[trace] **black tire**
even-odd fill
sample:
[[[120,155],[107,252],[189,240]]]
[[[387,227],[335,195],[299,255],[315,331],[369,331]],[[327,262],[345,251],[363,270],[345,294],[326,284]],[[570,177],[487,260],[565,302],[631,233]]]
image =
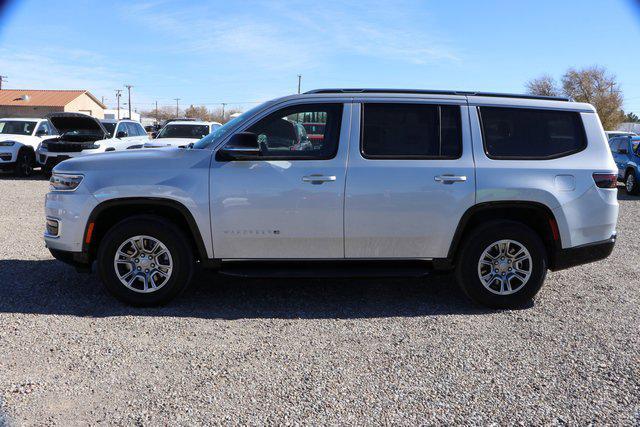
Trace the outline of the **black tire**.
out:
[[[191,246],[187,237],[178,227],[163,218],[150,215],[141,215],[124,220],[112,227],[106,234],[100,244],[97,257],[99,274],[107,290],[118,299],[127,304],[135,306],[155,306],[164,304],[173,299],[186,289],[191,280],[195,266],[195,260]],[[173,263],[173,267],[170,277],[156,290],[149,293],[136,292],[123,284],[118,277],[114,263],[116,253],[121,244],[133,237],[141,235],[148,236],[156,239],[164,245],[170,254]],[[142,279],[135,281],[137,286]]]
[[[25,148],[19,150],[15,166],[15,175],[19,177],[28,177],[32,175],[34,171],[35,156],[32,150]]]
[[[626,192],[630,195],[636,195],[640,194],[640,184],[637,179],[635,171],[631,170],[632,171],[628,171],[625,177],[625,188]]]
[[[456,269],[456,278],[463,291],[470,299],[479,304],[492,308],[502,309],[509,308],[520,308],[529,304],[540,289],[545,279],[548,266],[546,250],[540,237],[531,229],[523,224],[511,221],[497,221],[480,226],[472,231],[463,243],[458,259]],[[529,278],[524,284],[516,278],[513,282],[515,292],[507,295],[494,293],[500,290],[499,278],[488,288],[496,287],[493,292],[486,288],[480,278],[479,267],[480,260],[485,250],[499,240],[511,240],[520,244],[529,252],[531,259],[531,272]],[[487,269],[495,271],[492,266]]]

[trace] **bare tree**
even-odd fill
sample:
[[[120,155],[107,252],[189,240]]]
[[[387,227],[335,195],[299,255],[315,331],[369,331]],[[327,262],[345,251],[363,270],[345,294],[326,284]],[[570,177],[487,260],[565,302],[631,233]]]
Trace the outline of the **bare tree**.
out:
[[[145,111],[140,111],[141,117],[152,117],[156,119],[156,121],[160,123],[164,121],[175,117],[175,106],[162,106],[158,108],[157,113],[155,108],[151,110]]]
[[[562,78],[562,83],[564,94],[578,102],[584,102],[592,104],[596,109],[604,128],[607,129],[614,129],[622,122],[624,115],[622,111],[623,97],[619,86],[614,75],[607,74],[606,69],[602,67],[594,66],[580,70],[577,70],[572,68],[567,71]]]
[[[526,83],[527,92],[532,95],[547,96],[561,96],[561,91],[558,87],[554,79],[549,75],[543,75],[543,76],[533,79]]]
[[[593,66],[578,70],[571,67],[561,78],[561,89],[557,88],[554,79],[547,75],[529,81],[526,85],[528,92],[532,94],[549,96],[562,95],[573,99],[578,102],[584,102],[592,104],[595,108],[605,129],[615,129],[623,121],[624,115],[622,108],[623,99],[622,92],[616,80],[615,76],[608,74],[604,67]]]
[[[205,121],[211,121],[211,115],[205,106],[201,106],[195,107],[194,105],[190,105],[185,111],[185,117],[194,118]]]

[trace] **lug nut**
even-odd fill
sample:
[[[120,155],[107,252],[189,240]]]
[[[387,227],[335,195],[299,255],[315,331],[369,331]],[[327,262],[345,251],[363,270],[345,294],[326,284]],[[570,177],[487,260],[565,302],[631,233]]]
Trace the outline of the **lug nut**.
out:
[[[155,266],[155,264],[152,263],[151,266],[153,269]]]
[[[148,273],[150,271],[147,269],[145,269],[145,273]]]
[[[135,261],[135,263],[139,263],[139,259],[136,258]]]
[[[141,267],[137,267],[137,270],[140,271],[141,269]]]

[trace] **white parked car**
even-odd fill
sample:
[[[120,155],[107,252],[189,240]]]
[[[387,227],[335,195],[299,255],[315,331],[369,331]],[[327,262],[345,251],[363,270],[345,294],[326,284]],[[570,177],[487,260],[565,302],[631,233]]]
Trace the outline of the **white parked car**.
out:
[[[185,147],[203,138],[223,125],[217,122],[193,121],[185,121],[170,121],[160,130],[155,138],[144,145],[145,148],[176,147]]]
[[[47,119],[37,118],[5,118],[0,120],[0,169],[5,170],[11,170],[20,176],[28,176],[32,174],[34,168],[37,164],[36,161],[35,150],[42,140],[56,134],[55,128],[51,125]]]
[[[548,270],[559,270],[608,257],[614,248],[618,213],[617,170],[595,107],[565,99],[518,95],[409,90],[333,90],[316,91],[273,100],[246,112],[186,149],[137,150],[68,160],[55,167],[45,205],[46,221],[45,243],[54,257],[87,270],[96,262],[102,282],[117,298],[134,305],[164,304],[187,287],[197,265],[216,269],[222,274],[250,277],[422,276],[433,270],[454,270],[459,285],[472,300],[491,307],[519,307],[530,302],[542,286]],[[301,145],[292,123],[319,123],[315,143]],[[556,276],[554,283],[570,289],[572,275]]]
[[[41,143],[37,150],[37,159],[45,174],[49,174],[55,165],[66,159],[82,155],[123,150],[142,147],[149,139],[146,132],[140,123],[132,120],[100,120],[94,117],[80,113],[54,113],[46,116],[60,134],[57,138],[47,139]]]

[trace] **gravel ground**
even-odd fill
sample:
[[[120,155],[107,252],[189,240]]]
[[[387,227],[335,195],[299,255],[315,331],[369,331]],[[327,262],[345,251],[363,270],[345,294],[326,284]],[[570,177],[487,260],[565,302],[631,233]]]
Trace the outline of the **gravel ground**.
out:
[[[489,312],[468,303],[447,275],[420,280],[239,280],[201,274],[194,287],[170,306],[158,309],[131,309],[118,303],[103,291],[96,275],[82,275],[52,259],[42,242],[44,180],[0,180],[0,421],[10,425],[129,424],[151,425],[236,424],[415,424],[419,423],[498,424],[608,424],[640,425],[640,238],[639,225],[640,199],[620,194],[619,240],[613,255],[605,261],[551,274],[532,307],[516,311]]]

